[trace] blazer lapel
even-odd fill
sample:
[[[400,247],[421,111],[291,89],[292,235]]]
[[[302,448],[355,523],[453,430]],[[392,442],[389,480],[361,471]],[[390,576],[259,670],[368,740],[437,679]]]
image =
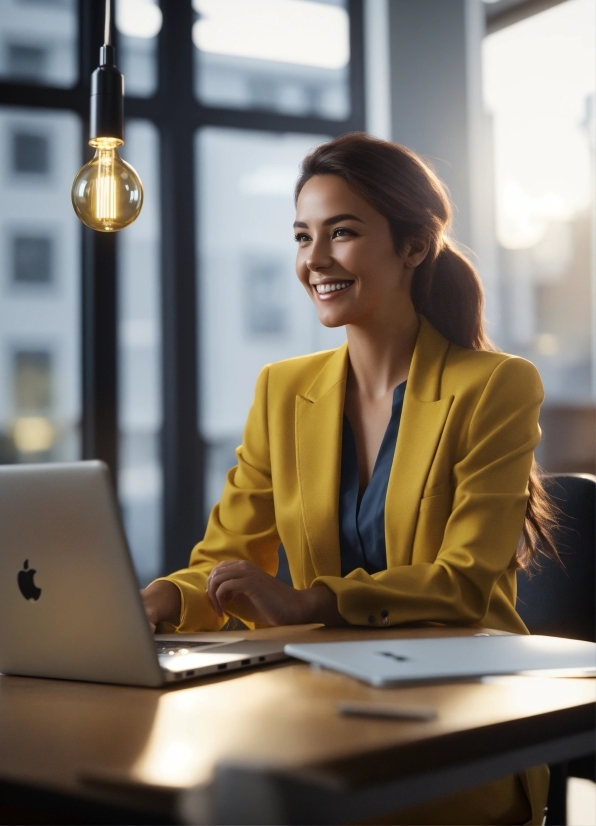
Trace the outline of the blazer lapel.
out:
[[[343,416],[348,358],[347,343],[334,352],[325,366],[317,376],[306,394],[296,396],[296,454],[302,516],[316,576],[328,575],[341,576],[338,516]]]
[[[390,474],[386,498],[385,517],[386,551],[388,567],[410,564],[411,550],[422,494],[454,397],[440,398],[442,373],[449,342],[434,329],[424,317],[420,317],[421,324],[408,378],[396,448]]]
[[[387,562],[389,567],[410,564],[411,548],[424,486],[454,397],[440,398],[442,369],[450,343],[421,316],[420,327],[406,389],[397,443],[389,479],[385,511]],[[296,457],[302,516],[316,576],[341,574],[338,515],[343,417],[348,361],[347,343],[333,353],[306,393],[296,397]]]

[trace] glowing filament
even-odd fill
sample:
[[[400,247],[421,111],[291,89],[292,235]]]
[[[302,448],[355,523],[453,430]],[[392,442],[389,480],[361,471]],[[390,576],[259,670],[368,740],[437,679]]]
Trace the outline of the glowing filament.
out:
[[[117,182],[114,175],[114,158],[115,150],[99,150],[99,166],[97,182],[96,205],[96,214],[98,219],[112,221],[117,217]]]

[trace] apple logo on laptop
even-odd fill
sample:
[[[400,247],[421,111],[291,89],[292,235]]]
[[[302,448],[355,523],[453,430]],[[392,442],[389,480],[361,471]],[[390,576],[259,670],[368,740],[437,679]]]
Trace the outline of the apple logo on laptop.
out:
[[[23,570],[19,571],[17,579],[19,588],[23,596],[28,600],[38,600],[42,592],[40,588],[35,585],[34,581],[34,577],[36,573],[36,569],[29,569],[28,560],[25,560]]]

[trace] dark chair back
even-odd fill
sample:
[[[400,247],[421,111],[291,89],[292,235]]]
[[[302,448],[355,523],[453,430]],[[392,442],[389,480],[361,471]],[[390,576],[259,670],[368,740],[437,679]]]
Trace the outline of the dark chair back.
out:
[[[595,526],[596,477],[585,474],[549,475],[545,481],[545,486],[562,512],[556,538],[556,544],[565,568],[554,560],[545,560],[543,569],[529,578],[525,572],[517,572],[518,595],[516,608],[531,633],[592,641],[596,641],[595,570],[596,549]],[[595,762],[593,753],[564,763],[550,766],[551,775],[546,818],[547,826],[564,826],[567,822],[567,778],[574,775],[594,780]]]
[[[587,474],[549,475],[545,481],[545,486],[562,512],[556,539],[556,544],[565,567],[553,560],[545,560],[543,569],[530,577],[524,572],[517,572],[518,594],[516,608],[531,633],[590,641],[596,641],[595,569],[596,551],[595,527],[596,477]]]

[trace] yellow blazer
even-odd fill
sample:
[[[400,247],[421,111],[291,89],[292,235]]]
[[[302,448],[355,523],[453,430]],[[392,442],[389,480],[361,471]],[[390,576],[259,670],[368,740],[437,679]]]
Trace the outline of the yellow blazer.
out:
[[[532,363],[505,354],[467,350],[448,342],[423,316],[407,383],[397,443],[386,495],[385,520],[387,570],[371,575],[360,568],[341,578],[338,513],[343,412],[348,362],[348,346],[267,365],[261,372],[240,448],[236,450],[238,465],[229,472],[220,503],[213,508],[204,538],[192,551],[189,567],[168,577],[182,592],[181,632],[218,629],[225,620],[217,617],[205,594],[205,581],[213,566],[226,558],[247,559],[275,575],[280,540],[285,548],[294,585],[300,589],[323,583],[337,595],[339,612],[354,625],[381,626],[381,611],[388,611],[388,625],[427,621],[455,624],[476,624],[517,633],[527,632],[515,609],[515,554],[522,529],[528,494],[528,479],[534,449],[540,437],[538,414],[543,395],[540,378]]]
[[[386,495],[385,518],[387,570],[371,575],[360,568],[341,578],[338,513],[342,427],[348,361],[348,346],[267,365],[259,375],[241,446],[236,450],[238,465],[229,472],[220,503],[213,507],[204,538],[192,551],[189,567],[166,578],[177,585],[182,595],[181,624],[174,630],[185,632],[219,629],[225,620],[217,617],[206,596],[206,577],[218,562],[231,558],[248,559],[273,575],[277,572],[279,542],[284,544],[294,585],[300,590],[323,583],[337,595],[339,612],[350,624],[369,626],[382,625],[381,611],[386,612],[389,626],[425,620],[451,624],[478,624],[515,633],[528,633],[516,611],[515,557],[528,497],[528,479],[535,446],[539,440],[538,414],[543,395],[540,378],[532,363],[505,354],[467,350],[449,342],[422,317],[407,384],[397,442]],[[390,822],[520,823],[532,814],[532,823],[540,823],[548,785],[547,769],[540,767],[426,807],[419,807]]]

